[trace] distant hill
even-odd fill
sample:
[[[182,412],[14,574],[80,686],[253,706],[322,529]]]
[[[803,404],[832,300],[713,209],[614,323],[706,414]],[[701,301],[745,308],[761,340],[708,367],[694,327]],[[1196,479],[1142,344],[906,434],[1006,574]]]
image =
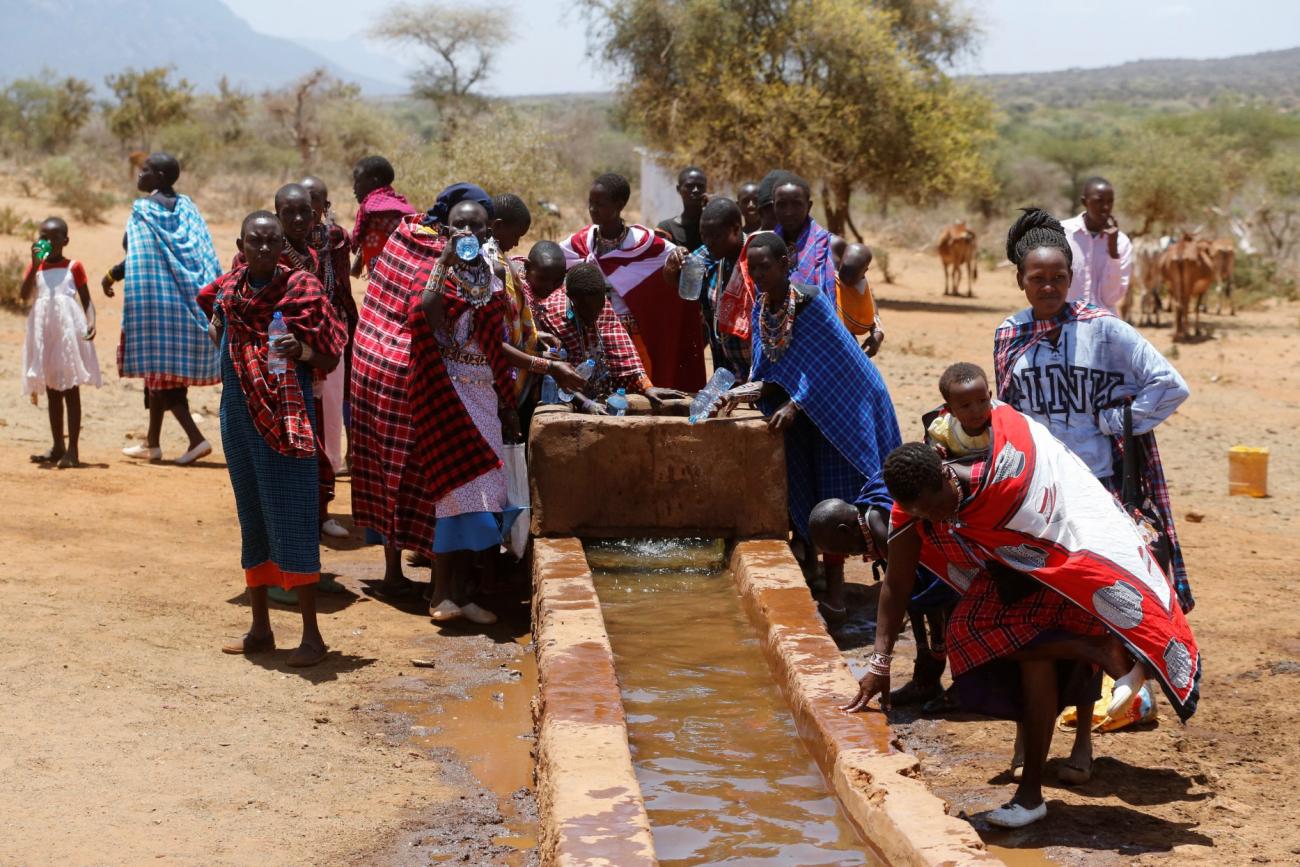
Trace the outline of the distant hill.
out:
[[[211,90],[224,73],[235,83],[254,89],[280,86],[322,65],[339,78],[355,82],[372,93],[396,93],[406,89],[403,84],[357,75],[315,51],[289,40],[258,33],[218,0],[97,0],[72,4],[58,0],[0,0],[0,81],[39,75],[44,68],[85,79],[103,91],[105,76],[128,67],[145,68],[174,64],[178,73],[203,90]]]
[[[970,78],[1004,105],[1026,100],[1057,107],[1072,107],[1096,101],[1142,104],[1177,102],[1204,103],[1218,96],[1237,95],[1264,99],[1289,108],[1300,106],[1300,47],[1219,59],[1196,60],[1180,59],[1135,61],[1115,66],[1093,69],[1074,69],[1042,73],[975,76]]]

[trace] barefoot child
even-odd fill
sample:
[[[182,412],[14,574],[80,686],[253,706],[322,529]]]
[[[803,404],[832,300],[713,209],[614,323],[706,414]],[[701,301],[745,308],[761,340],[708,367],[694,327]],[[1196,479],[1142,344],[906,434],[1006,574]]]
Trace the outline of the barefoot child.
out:
[[[283,227],[273,213],[262,211],[251,213],[243,223],[239,247],[247,263],[216,280],[216,306],[209,332],[219,347],[223,387],[221,407],[222,436],[242,534],[242,563],[251,598],[252,624],[245,637],[222,648],[225,653],[246,655],[275,649],[267,602],[268,587],[296,588],[304,625],[301,643],[288,660],[290,666],[311,666],[323,661],[327,650],[316,623],[316,585],[319,579],[318,458],[313,429],[315,423],[311,368],[329,371],[335,367],[346,341],[346,326],[337,316],[319,281],[309,271],[291,270],[278,264],[285,242]],[[279,313],[290,334],[278,339],[274,353],[289,360],[289,370],[283,377],[271,372],[267,331],[275,313]]]
[[[78,448],[81,414],[79,385],[85,384],[99,387],[102,383],[98,360],[92,341],[95,335],[95,318],[84,269],[80,262],[64,258],[63,252],[69,240],[66,221],[52,216],[40,225],[38,239],[31,248],[32,260],[19,291],[22,303],[35,296],[28,316],[26,336],[23,349],[23,394],[35,396],[43,387],[47,395],[49,418],[53,442],[50,451],[30,457],[36,463],[56,463],[59,468],[79,466]],[[68,424],[66,448],[63,427],[65,403]]]

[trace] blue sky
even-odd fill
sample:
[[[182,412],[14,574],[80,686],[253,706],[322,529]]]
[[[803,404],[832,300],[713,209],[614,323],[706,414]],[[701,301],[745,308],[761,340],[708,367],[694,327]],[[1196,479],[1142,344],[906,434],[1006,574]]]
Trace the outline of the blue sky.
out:
[[[959,72],[1024,72],[1111,65],[1137,59],[1183,57],[1219,57],[1292,47],[1300,43],[1300,0],[1047,0],[962,0],[974,12],[983,32],[975,55],[962,61]],[[612,90],[615,77],[587,57],[587,27],[572,0],[508,0],[515,27],[515,40],[497,63],[489,90],[501,95]],[[307,41],[339,63],[369,75],[401,80],[403,59],[386,57],[389,49],[357,39],[389,4],[370,0],[222,0],[260,32]],[[344,49],[335,44],[347,40],[357,47]],[[482,0],[442,0],[475,5]]]

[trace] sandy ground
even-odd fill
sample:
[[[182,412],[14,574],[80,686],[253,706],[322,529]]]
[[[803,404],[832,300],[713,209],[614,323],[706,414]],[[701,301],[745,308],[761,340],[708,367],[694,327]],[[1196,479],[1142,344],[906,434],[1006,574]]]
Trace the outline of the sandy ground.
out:
[[[84,393],[83,469],[63,472],[32,467],[26,456],[47,446],[46,415],[17,394],[23,318],[0,312],[0,481],[9,504],[0,516],[0,589],[10,616],[0,639],[0,693],[7,697],[0,748],[0,863],[425,863],[450,859],[479,864],[526,862],[529,810],[526,615],[516,601],[513,622],[490,634],[441,633],[414,606],[404,612],[364,596],[365,585],[381,575],[379,551],[351,544],[323,551],[324,563],[352,592],[330,600],[321,627],[335,651],[323,666],[302,673],[283,666],[287,650],[258,663],[221,655],[216,648],[246,626],[233,503],[220,450],[192,469],[128,462],[117,450],[144,430],[139,384],[117,379],[112,363],[121,306],[95,292],[106,387]],[[1282,305],[1211,320],[1216,339],[1178,347],[1176,361],[1194,396],[1159,432],[1178,515],[1205,515],[1179,525],[1199,602],[1192,619],[1207,661],[1201,712],[1184,728],[1166,708],[1157,727],[1099,738],[1096,779],[1081,789],[1049,788],[1050,818],[1029,832],[988,838],[1036,863],[1035,848],[1064,863],[1109,864],[1179,859],[1229,864],[1300,861],[1300,797],[1285,770],[1300,763],[1292,719],[1300,690],[1300,633],[1290,603],[1299,587],[1285,560],[1297,530],[1297,454],[1281,447],[1300,422],[1299,305]],[[889,335],[878,361],[896,399],[907,438],[920,436],[919,415],[939,401],[936,380],[946,362],[968,359],[989,366],[993,327],[1022,304],[1008,269],[985,272],[973,300],[942,299],[940,270],[929,255],[893,249],[898,286],[878,286]],[[899,712],[895,720],[904,745],[922,755],[927,781],[958,810],[974,813],[1006,800],[1010,724],[957,719],[915,720]],[[1273,448],[1270,499],[1228,498],[1226,449],[1237,442]],[[73,227],[68,255],[84,260],[93,280],[119,258],[124,209],[107,226]],[[217,388],[194,392],[205,430],[217,443]],[[272,615],[283,649],[296,643],[295,612],[280,609]],[[39,220],[49,206],[1,194],[0,200]],[[223,260],[233,252],[234,225],[213,226]],[[180,454],[184,437],[170,421],[162,439],[166,455]],[[1168,328],[1146,331],[1161,350],[1171,349]],[[348,515],[348,486],[342,483],[334,514]],[[2,237],[0,252],[25,249],[27,241]],[[433,670],[412,668],[412,657],[435,661]]]
[[[107,225],[72,228],[67,254],[86,263],[99,315],[98,350],[106,387],[83,390],[82,469],[61,471],[34,467],[27,456],[49,446],[45,404],[35,408],[17,393],[24,318],[0,311],[0,366],[7,384],[0,392],[0,488],[9,504],[0,515],[0,594],[10,615],[0,639],[0,691],[6,702],[0,743],[0,864],[216,864],[427,863],[445,858],[475,864],[528,863],[531,769],[529,700],[535,675],[527,635],[527,602],[520,594],[497,600],[511,616],[488,634],[437,630],[415,603],[402,610],[364,595],[367,583],[382,577],[382,554],[355,541],[322,551],[324,571],[335,573],[350,593],[324,598],[321,629],[334,652],[319,668],[298,671],[283,664],[299,635],[296,610],[272,608],[280,652],[251,661],[218,652],[223,639],[243,634],[248,618],[239,565],[239,533],[219,439],[219,388],[192,389],[191,402],[217,451],[191,468],[142,464],[120,456],[119,447],[142,437],[146,418],[138,380],[118,380],[113,360],[120,323],[120,299],[103,299],[97,277],[120,258],[124,209]],[[235,225],[211,226],[223,262],[234,253]],[[185,437],[169,419],[162,440],[165,457],[184,451]],[[342,479],[333,512],[350,525],[349,485]],[[0,196],[37,221],[49,205]],[[0,254],[31,242],[4,237]],[[434,662],[433,670],[411,666],[412,658]],[[428,569],[411,570],[411,577],[427,581]]]

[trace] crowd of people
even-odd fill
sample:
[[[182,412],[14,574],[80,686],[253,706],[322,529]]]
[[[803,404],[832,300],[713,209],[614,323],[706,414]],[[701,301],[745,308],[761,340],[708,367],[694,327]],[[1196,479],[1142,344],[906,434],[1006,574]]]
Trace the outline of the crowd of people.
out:
[[[250,655],[274,649],[268,601],[297,604],[304,628],[289,665],[317,665],[328,651],[316,621],[316,594],[341,589],[320,575],[320,538],[350,533],[328,514],[338,472],[351,473],[353,523],[384,550],[385,573],[372,592],[391,599],[426,598],[433,621],[495,622],[475,586],[491,576],[520,507],[509,496],[507,448],[524,440],[545,381],[572,395],[573,410],[601,416],[615,391],[642,395],[653,405],[700,391],[710,368],[730,371],[736,382],[719,411],[752,402],[785,446],[792,549],[818,590],[819,610],[832,631],[848,616],[843,569],[849,556],[866,556],[884,569],[875,648],[851,711],[879,695],[882,704],[953,705],[1017,720],[1016,795],[989,821],[1019,827],[1043,816],[1042,773],[1056,715],[1066,705],[1078,708],[1077,736],[1061,779],[1086,782],[1094,766],[1089,722],[1103,673],[1114,679],[1112,711],[1154,678],[1184,719],[1196,707],[1201,660],[1185,617],[1193,603],[1153,430],[1188,398],[1187,386],[1168,360],[1115,314],[1131,273],[1131,246],[1113,218],[1114,190],[1103,178],[1089,179],[1082,192],[1083,212],[1063,224],[1041,209],[1027,209],[1008,232],[1007,252],[1028,305],[994,330],[993,381],[975,363],[954,363],[938,379],[942,406],[926,418],[927,442],[905,444],[886,383],[873,361],[885,337],[867,276],[872,251],[833,235],[814,220],[808,181],[784,169],[739,186],[736,199],[710,193],[706,172],[692,165],[677,177],[683,211],[652,229],[624,220],[631,185],[618,174],[600,174],[587,191],[589,223],[562,240],[519,249],[532,217],[520,196],[457,182],[422,212],[394,189],[394,167],[378,155],[357,162],[352,187],[359,208],[351,233],[335,222],[327,184],[315,176],[285,185],[242,222],[236,257],[224,272],[193,201],[176,191],[181,166],[166,153],[145,160],[124,240],[126,257],[101,279],[105,295],[124,284],[118,375],[144,379],[146,441],[122,449],[129,458],[160,461],[162,424],[170,411],[189,439],[176,464],[191,464],[213,450],[188,410],[187,388],[221,382],[221,435],[242,534],[241,562],[252,603],[252,626],[224,651]],[[55,216],[41,224],[22,294],[31,299],[22,388],[48,397],[53,446],[32,461],[77,465],[81,385],[100,385],[94,313],[83,265],[66,257],[68,226]],[[891,654],[906,613],[919,650],[910,683],[890,691]],[[428,584],[407,578],[404,554],[432,567]],[[703,276],[697,300],[680,289],[688,267]],[[351,281],[368,277],[359,308]],[[953,689],[939,686],[951,666]]]

